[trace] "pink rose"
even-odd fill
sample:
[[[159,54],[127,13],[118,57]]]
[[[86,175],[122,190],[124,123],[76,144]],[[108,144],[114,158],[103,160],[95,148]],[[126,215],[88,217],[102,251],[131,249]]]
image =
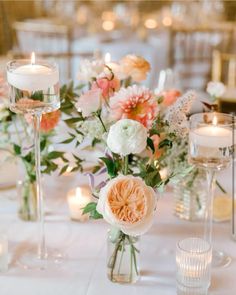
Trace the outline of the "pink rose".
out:
[[[105,99],[107,99],[117,91],[120,89],[120,82],[116,77],[112,77],[114,78],[110,80],[107,76],[99,78],[97,80],[93,82],[92,87],[92,89],[100,89],[102,92],[102,97]]]
[[[176,102],[177,98],[180,97],[181,93],[179,90],[175,89],[171,89],[171,90],[164,91],[160,93],[160,96],[163,96],[163,100],[162,104],[167,107],[171,105]]]
[[[88,91],[82,95],[80,97],[78,102],[76,103],[76,107],[78,111],[82,112],[82,114],[84,117],[88,117],[89,116],[94,112],[98,111],[101,107],[101,91],[98,87],[97,89],[93,89]]]

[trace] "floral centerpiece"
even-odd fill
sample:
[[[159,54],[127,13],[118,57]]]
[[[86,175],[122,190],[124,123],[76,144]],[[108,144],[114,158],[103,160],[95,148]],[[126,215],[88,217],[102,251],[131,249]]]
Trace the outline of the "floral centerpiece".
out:
[[[138,237],[148,231],[152,224],[155,211],[157,207],[158,191],[164,187],[175,174],[172,170],[166,178],[161,177],[161,171],[165,164],[164,160],[173,143],[178,138],[187,134],[188,128],[186,115],[196,94],[191,91],[182,96],[177,92],[160,93],[156,94],[146,87],[137,84],[145,79],[150,69],[149,63],[141,57],[128,55],[116,63],[112,62],[107,64],[102,61],[85,62],[81,65],[79,77],[85,83],[84,87],[80,87],[81,94],[70,99],[66,96],[62,109],[66,106],[70,117],[66,121],[71,130],[65,143],[75,141],[78,145],[78,134],[80,142],[89,137],[92,145],[102,144],[104,148],[104,157],[101,157],[95,170],[96,174],[90,175],[94,196],[98,201],[90,203],[84,208],[84,213],[89,213],[92,218],[104,218],[112,227],[109,233],[108,262],[108,277],[115,282],[135,282],[138,278],[138,256],[139,250],[137,246]],[[94,185],[96,175],[103,178],[101,183]]]

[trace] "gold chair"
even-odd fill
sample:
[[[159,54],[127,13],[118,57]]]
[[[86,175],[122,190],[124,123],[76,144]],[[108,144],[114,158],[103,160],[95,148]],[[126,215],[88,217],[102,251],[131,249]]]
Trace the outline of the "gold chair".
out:
[[[32,51],[36,52],[37,57],[46,58],[55,60],[59,64],[60,74],[60,78],[63,83],[71,79],[75,78],[75,73],[79,64],[80,59],[88,58],[88,59],[93,57],[92,52],[75,52],[72,50],[73,34],[73,25],[70,23],[64,24],[58,19],[43,18],[41,19],[36,19],[19,22],[15,22],[13,26],[16,32],[18,48],[13,53],[14,57],[29,57]]]
[[[219,111],[226,113],[232,113],[232,112],[236,113],[236,54],[223,53],[217,50],[213,51],[212,74],[212,81],[220,82],[224,83],[226,87],[226,91],[222,97],[218,98],[218,107]]]
[[[217,50],[213,51],[212,72],[212,79],[213,81],[222,82],[229,88],[236,88],[236,54],[223,53]]]
[[[233,25],[227,24],[228,25],[217,26],[206,28],[173,28],[170,33],[170,41],[169,64],[178,74],[180,78],[183,90],[192,87],[199,90],[204,90],[210,78],[212,57],[213,50],[217,48],[225,51],[229,51],[233,37]]]

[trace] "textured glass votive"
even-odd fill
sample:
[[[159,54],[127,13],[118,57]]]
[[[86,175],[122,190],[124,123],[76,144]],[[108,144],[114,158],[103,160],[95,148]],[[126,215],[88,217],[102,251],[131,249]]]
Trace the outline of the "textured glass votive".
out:
[[[0,272],[6,272],[8,269],[8,240],[6,236],[4,235],[0,235]]]
[[[211,272],[212,250],[211,245],[206,241],[202,239],[198,238],[188,238],[180,241],[177,245],[176,250],[177,280],[177,284],[190,288],[194,288],[199,289],[206,290],[210,287]]]

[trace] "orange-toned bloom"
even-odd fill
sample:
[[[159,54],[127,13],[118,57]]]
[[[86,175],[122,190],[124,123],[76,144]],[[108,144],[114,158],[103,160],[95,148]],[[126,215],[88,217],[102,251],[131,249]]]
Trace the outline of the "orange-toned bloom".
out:
[[[130,54],[121,59],[120,63],[121,69],[122,67],[123,72],[127,77],[131,77],[135,82],[140,82],[144,80],[145,80],[147,75],[150,70],[150,64],[142,57]]]
[[[158,111],[158,105],[153,96],[152,92],[148,89],[142,86],[133,85],[127,88],[123,88],[112,97],[110,99],[111,116],[113,120],[126,119],[130,119],[135,120],[139,122],[148,128],[151,127],[152,123],[156,116]]]
[[[41,130],[45,132],[49,132],[51,130],[55,128],[59,121],[61,113],[59,110],[57,110],[52,112],[44,114],[43,114],[40,127],[41,127]]]
[[[161,140],[160,135],[159,137],[156,133],[155,135],[151,136],[151,138],[153,142],[155,150],[154,155],[153,153],[153,157],[154,159],[158,159],[162,154],[162,149],[158,149],[160,148],[158,147]]]
[[[147,186],[141,178],[130,175],[125,176],[121,175],[107,182],[106,186],[101,189],[97,206],[98,212],[103,215],[104,219],[109,223],[114,226],[121,229],[124,233],[135,236],[145,233],[150,227],[153,220],[153,216],[156,204],[156,196],[154,191],[151,187]]]
[[[175,89],[171,89],[171,90],[164,91],[160,93],[160,97],[161,96],[163,97],[163,101],[162,104],[167,107],[170,106],[176,102],[177,98],[181,96],[181,92],[179,90]]]

